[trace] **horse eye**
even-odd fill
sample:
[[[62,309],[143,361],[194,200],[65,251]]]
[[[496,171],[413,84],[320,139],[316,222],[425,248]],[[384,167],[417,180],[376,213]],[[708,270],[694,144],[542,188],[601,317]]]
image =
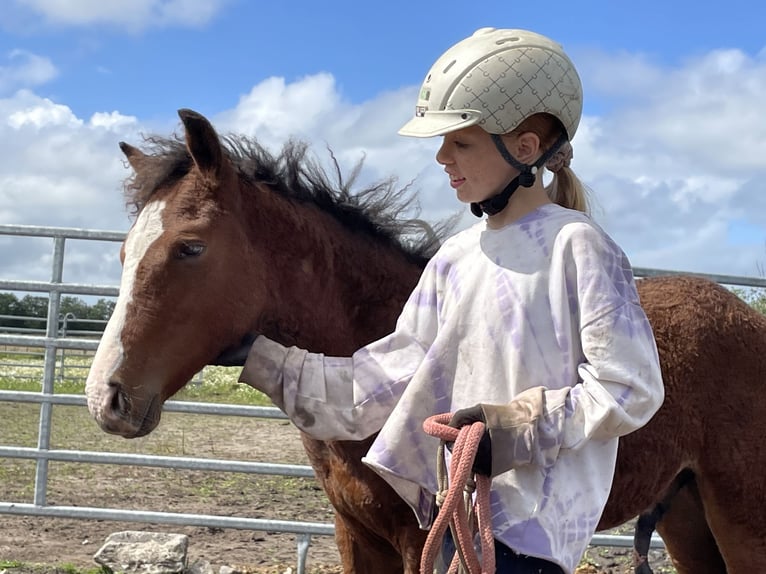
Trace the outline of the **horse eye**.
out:
[[[175,255],[177,259],[182,259],[190,257],[196,257],[202,254],[205,249],[205,245],[201,243],[194,243],[182,242],[176,247],[176,251]]]

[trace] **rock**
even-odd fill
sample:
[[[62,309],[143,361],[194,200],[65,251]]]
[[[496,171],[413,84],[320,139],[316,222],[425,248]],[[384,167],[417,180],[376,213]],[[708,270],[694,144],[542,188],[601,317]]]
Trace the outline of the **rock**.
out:
[[[211,565],[209,561],[196,561],[190,566],[185,570],[184,574],[214,574],[214,570]]]
[[[219,570],[219,574],[235,574],[236,570],[233,568],[229,566],[221,566]]]
[[[139,531],[124,531],[111,534],[103,545],[94,556],[95,562],[110,569],[115,573],[126,574],[181,574],[185,569],[187,560],[188,536],[179,534],[143,532]]]

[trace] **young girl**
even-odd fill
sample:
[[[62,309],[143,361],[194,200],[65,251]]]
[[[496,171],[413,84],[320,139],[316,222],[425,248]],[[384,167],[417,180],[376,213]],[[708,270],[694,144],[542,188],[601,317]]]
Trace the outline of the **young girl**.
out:
[[[399,132],[414,137],[444,136],[437,156],[459,200],[468,204],[481,221],[446,241],[429,263],[391,334],[345,358],[327,357],[258,337],[250,350],[240,379],[266,393],[302,430],[322,440],[355,440],[380,432],[363,461],[381,475],[411,507],[425,529],[433,519],[438,440],[423,432],[422,424],[430,415],[452,412],[455,427],[481,419],[488,427],[490,450],[474,467],[492,476],[491,511],[499,572],[573,573],[593,534],[611,488],[619,437],[644,425],[660,407],[664,394],[654,338],[636,292],[630,264],[622,251],[587,215],[583,187],[568,167],[572,154],[569,141],[575,134],[582,111],[581,83],[573,65],[560,46],[544,36],[522,30],[481,29],[445,52],[430,69],[421,88],[415,115]],[[547,190],[542,183],[541,169],[545,166],[555,174]]]

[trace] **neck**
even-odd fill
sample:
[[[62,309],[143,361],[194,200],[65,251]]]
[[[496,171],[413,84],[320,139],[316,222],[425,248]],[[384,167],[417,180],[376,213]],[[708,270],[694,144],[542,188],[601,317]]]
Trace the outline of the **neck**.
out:
[[[253,233],[270,235],[269,252],[264,254],[264,260],[280,262],[279,279],[267,287],[272,299],[260,330],[265,335],[285,345],[295,345],[308,350],[338,356],[347,356],[362,346],[391,332],[406,300],[422,272],[422,268],[401,251],[373,238],[354,233],[318,208],[289,204],[280,206],[279,213],[268,215],[263,204],[247,218]],[[294,220],[292,225],[284,222]]]
[[[541,183],[538,181],[532,188],[520,188],[514,193],[505,209],[499,213],[487,218],[487,226],[491,229],[499,229],[514,222],[523,217],[532,211],[544,205],[552,203]]]

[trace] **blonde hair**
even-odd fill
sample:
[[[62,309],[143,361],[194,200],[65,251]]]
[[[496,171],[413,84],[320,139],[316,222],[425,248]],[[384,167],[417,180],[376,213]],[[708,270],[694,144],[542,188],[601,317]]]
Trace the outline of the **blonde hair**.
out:
[[[572,170],[565,165],[553,174],[553,180],[544,188],[552,202],[567,208],[589,213],[590,209],[587,189]],[[564,129],[560,121],[552,115],[547,113],[537,113],[525,119],[513,132],[519,134],[525,132],[534,132],[540,140],[543,150],[548,149],[557,139]]]

